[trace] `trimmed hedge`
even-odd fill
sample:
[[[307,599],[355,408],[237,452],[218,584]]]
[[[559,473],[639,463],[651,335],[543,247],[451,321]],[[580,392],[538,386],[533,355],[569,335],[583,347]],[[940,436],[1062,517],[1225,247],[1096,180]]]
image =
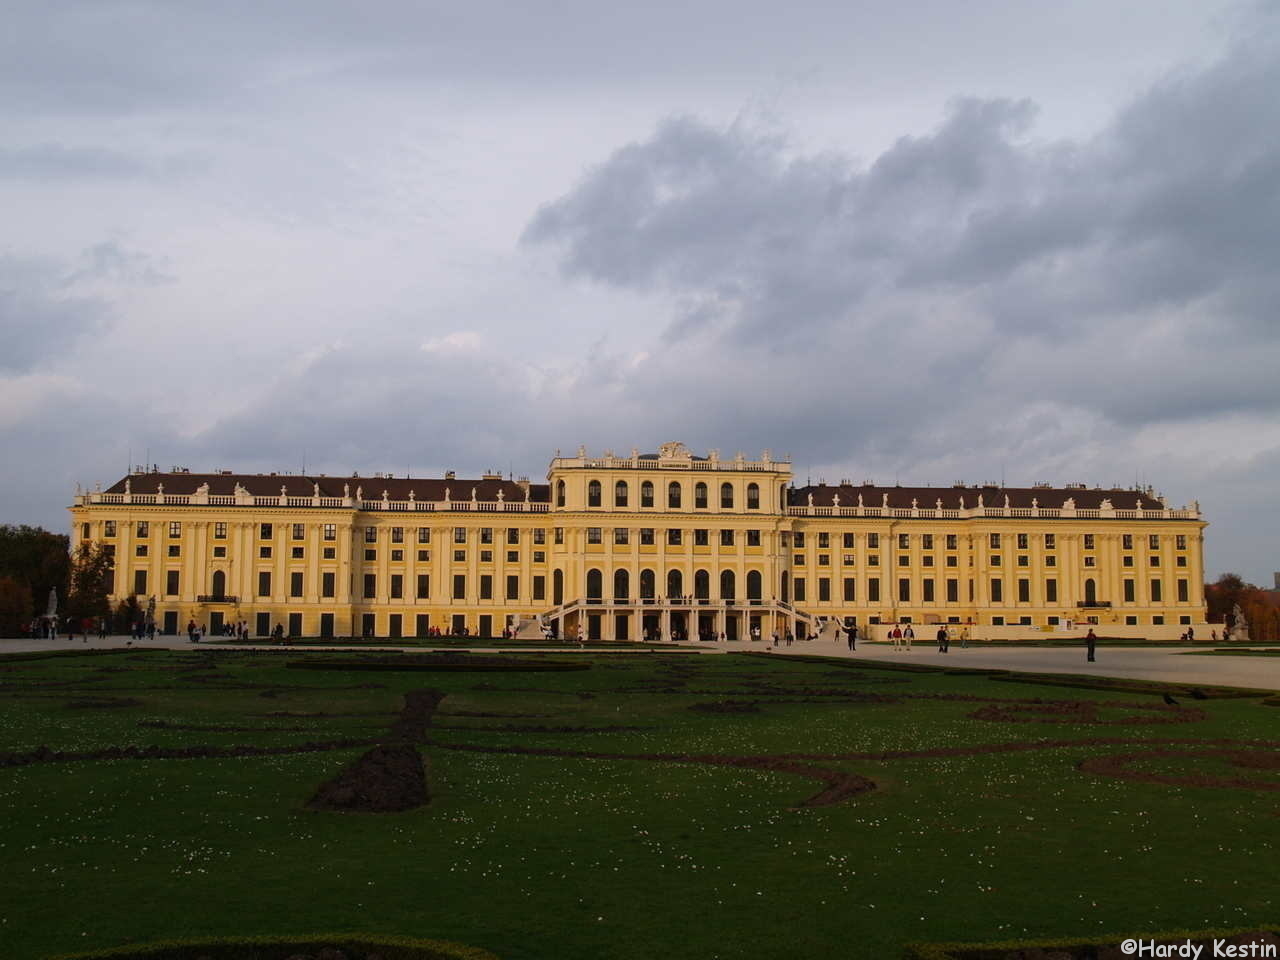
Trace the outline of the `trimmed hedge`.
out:
[[[294,954],[314,952],[324,948],[336,948],[348,956],[349,960],[363,960],[372,953],[386,960],[500,960],[497,956],[485,950],[449,941],[349,933],[335,933],[326,935],[293,936],[228,937],[209,939],[179,939],[119,947],[98,951],[54,955],[45,960],[199,960],[206,957],[216,960],[282,960]]]
[[[1190,691],[1196,689],[1204,693],[1206,699],[1245,698],[1260,698],[1269,696],[1268,691],[1230,687],[1154,681],[1134,679],[1097,677],[1071,674],[1016,673],[1011,672],[1001,675],[993,675],[991,679],[998,681],[1056,686],[1114,692],[1149,694],[1176,694],[1180,696],[1191,696]]]
[[[342,661],[317,660],[313,661],[291,661],[285,666],[292,669],[401,672],[562,672],[588,670],[591,665],[587,663],[509,661],[505,663],[489,662],[449,662],[429,663],[408,661],[400,663],[392,662]]]
[[[11,653],[0,653],[0,664],[23,661],[30,661],[71,657],[100,657],[118,654],[146,652],[153,650],[163,652],[163,648],[127,647],[123,648],[101,649],[87,647],[83,649],[72,649],[49,651],[42,651]]]
[[[1050,951],[1061,952],[1079,960],[1097,956],[1100,949],[1109,948],[1118,953],[1121,942],[1127,939],[1154,940],[1161,944],[1180,943],[1189,940],[1194,943],[1236,937],[1247,934],[1268,933],[1275,936],[1280,929],[1280,925],[1265,924],[1227,929],[1189,930],[1113,934],[1099,937],[1032,940],[1014,940],[986,943],[970,943],[948,942],[906,944],[903,955],[906,960],[1013,960],[1025,951]]]

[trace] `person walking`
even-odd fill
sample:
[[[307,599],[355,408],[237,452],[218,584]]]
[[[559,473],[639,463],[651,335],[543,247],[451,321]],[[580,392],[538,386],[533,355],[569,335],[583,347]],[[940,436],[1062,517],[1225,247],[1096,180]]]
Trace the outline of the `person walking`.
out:
[[[194,619],[190,619],[187,627],[187,631],[189,638],[189,642],[193,643],[197,642],[197,628]]]
[[[1086,635],[1087,657],[1087,662],[1096,662],[1096,643],[1097,639],[1094,631],[1091,627]]]
[[[970,636],[968,627],[966,627],[961,630],[961,648],[963,649],[967,648]]]
[[[948,653],[948,635],[946,625],[940,625],[937,633],[938,649],[938,653]]]
[[[890,639],[892,640],[894,652],[899,652],[902,648],[902,631],[896,623],[889,632]]]
[[[914,635],[912,626],[908,623],[902,634],[906,652],[911,652]]]
[[[847,647],[849,651],[856,651],[857,629],[856,624],[847,628]]]

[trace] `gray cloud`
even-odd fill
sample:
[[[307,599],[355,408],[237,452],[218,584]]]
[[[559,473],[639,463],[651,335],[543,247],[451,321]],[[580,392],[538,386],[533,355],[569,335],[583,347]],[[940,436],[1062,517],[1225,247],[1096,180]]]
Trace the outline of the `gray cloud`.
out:
[[[118,179],[145,176],[150,168],[137,158],[117,151],[95,147],[70,147],[54,143],[46,143],[17,149],[0,150],[0,177],[45,180],[95,178]]]
[[[0,373],[21,373],[65,357],[81,339],[106,325],[109,314],[107,306],[100,299],[74,295],[65,289],[65,273],[58,264],[45,260],[0,256],[0,332],[3,348],[0,352]]]

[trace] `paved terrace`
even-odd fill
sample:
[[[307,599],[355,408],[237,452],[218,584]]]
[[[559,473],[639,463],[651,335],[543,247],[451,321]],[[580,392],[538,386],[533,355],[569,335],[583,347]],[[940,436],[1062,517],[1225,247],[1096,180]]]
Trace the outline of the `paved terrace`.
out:
[[[791,655],[811,655],[956,667],[1002,669],[1025,672],[1070,674],[1151,680],[1190,685],[1203,684],[1280,691],[1280,656],[1187,656],[1181,654],[1210,647],[1134,647],[1098,646],[1096,663],[1087,663],[1084,647],[961,647],[954,643],[947,654],[939,654],[935,644],[916,641],[911,652],[896,652],[886,643],[860,643],[856,651],[849,652],[843,639],[838,642],[797,642],[791,647],[769,648],[765,642],[699,643],[672,645],[708,654],[765,649]],[[130,642],[126,636],[69,640],[64,635],[52,640],[0,639],[0,654],[52,650],[119,649]],[[291,643],[290,649],[422,652],[447,646],[416,645],[311,646]],[[448,651],[498,652],[516,650],[534,652],[577,650],[576,643],[559,643],[516,647],[448,646]],[[158,637],[154,640],[133,643],[134,648],[188,650],[193,646],[182,638]],[[203,646],[219,649],[280,649],[268,643],[237,644],[206,642]],[[657,647],[625,647],[614,650],[588,646],[588,653],[643,652]]]

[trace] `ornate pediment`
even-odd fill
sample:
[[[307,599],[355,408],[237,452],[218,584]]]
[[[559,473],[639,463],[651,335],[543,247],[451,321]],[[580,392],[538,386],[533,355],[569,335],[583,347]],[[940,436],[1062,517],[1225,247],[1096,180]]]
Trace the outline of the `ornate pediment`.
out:
[[[688,461],[692,459],[692,454],[685,444],[678,442],[669,442],[662,444],[659,448],[659,459],[664,461],[669,460],[681,460]]]

